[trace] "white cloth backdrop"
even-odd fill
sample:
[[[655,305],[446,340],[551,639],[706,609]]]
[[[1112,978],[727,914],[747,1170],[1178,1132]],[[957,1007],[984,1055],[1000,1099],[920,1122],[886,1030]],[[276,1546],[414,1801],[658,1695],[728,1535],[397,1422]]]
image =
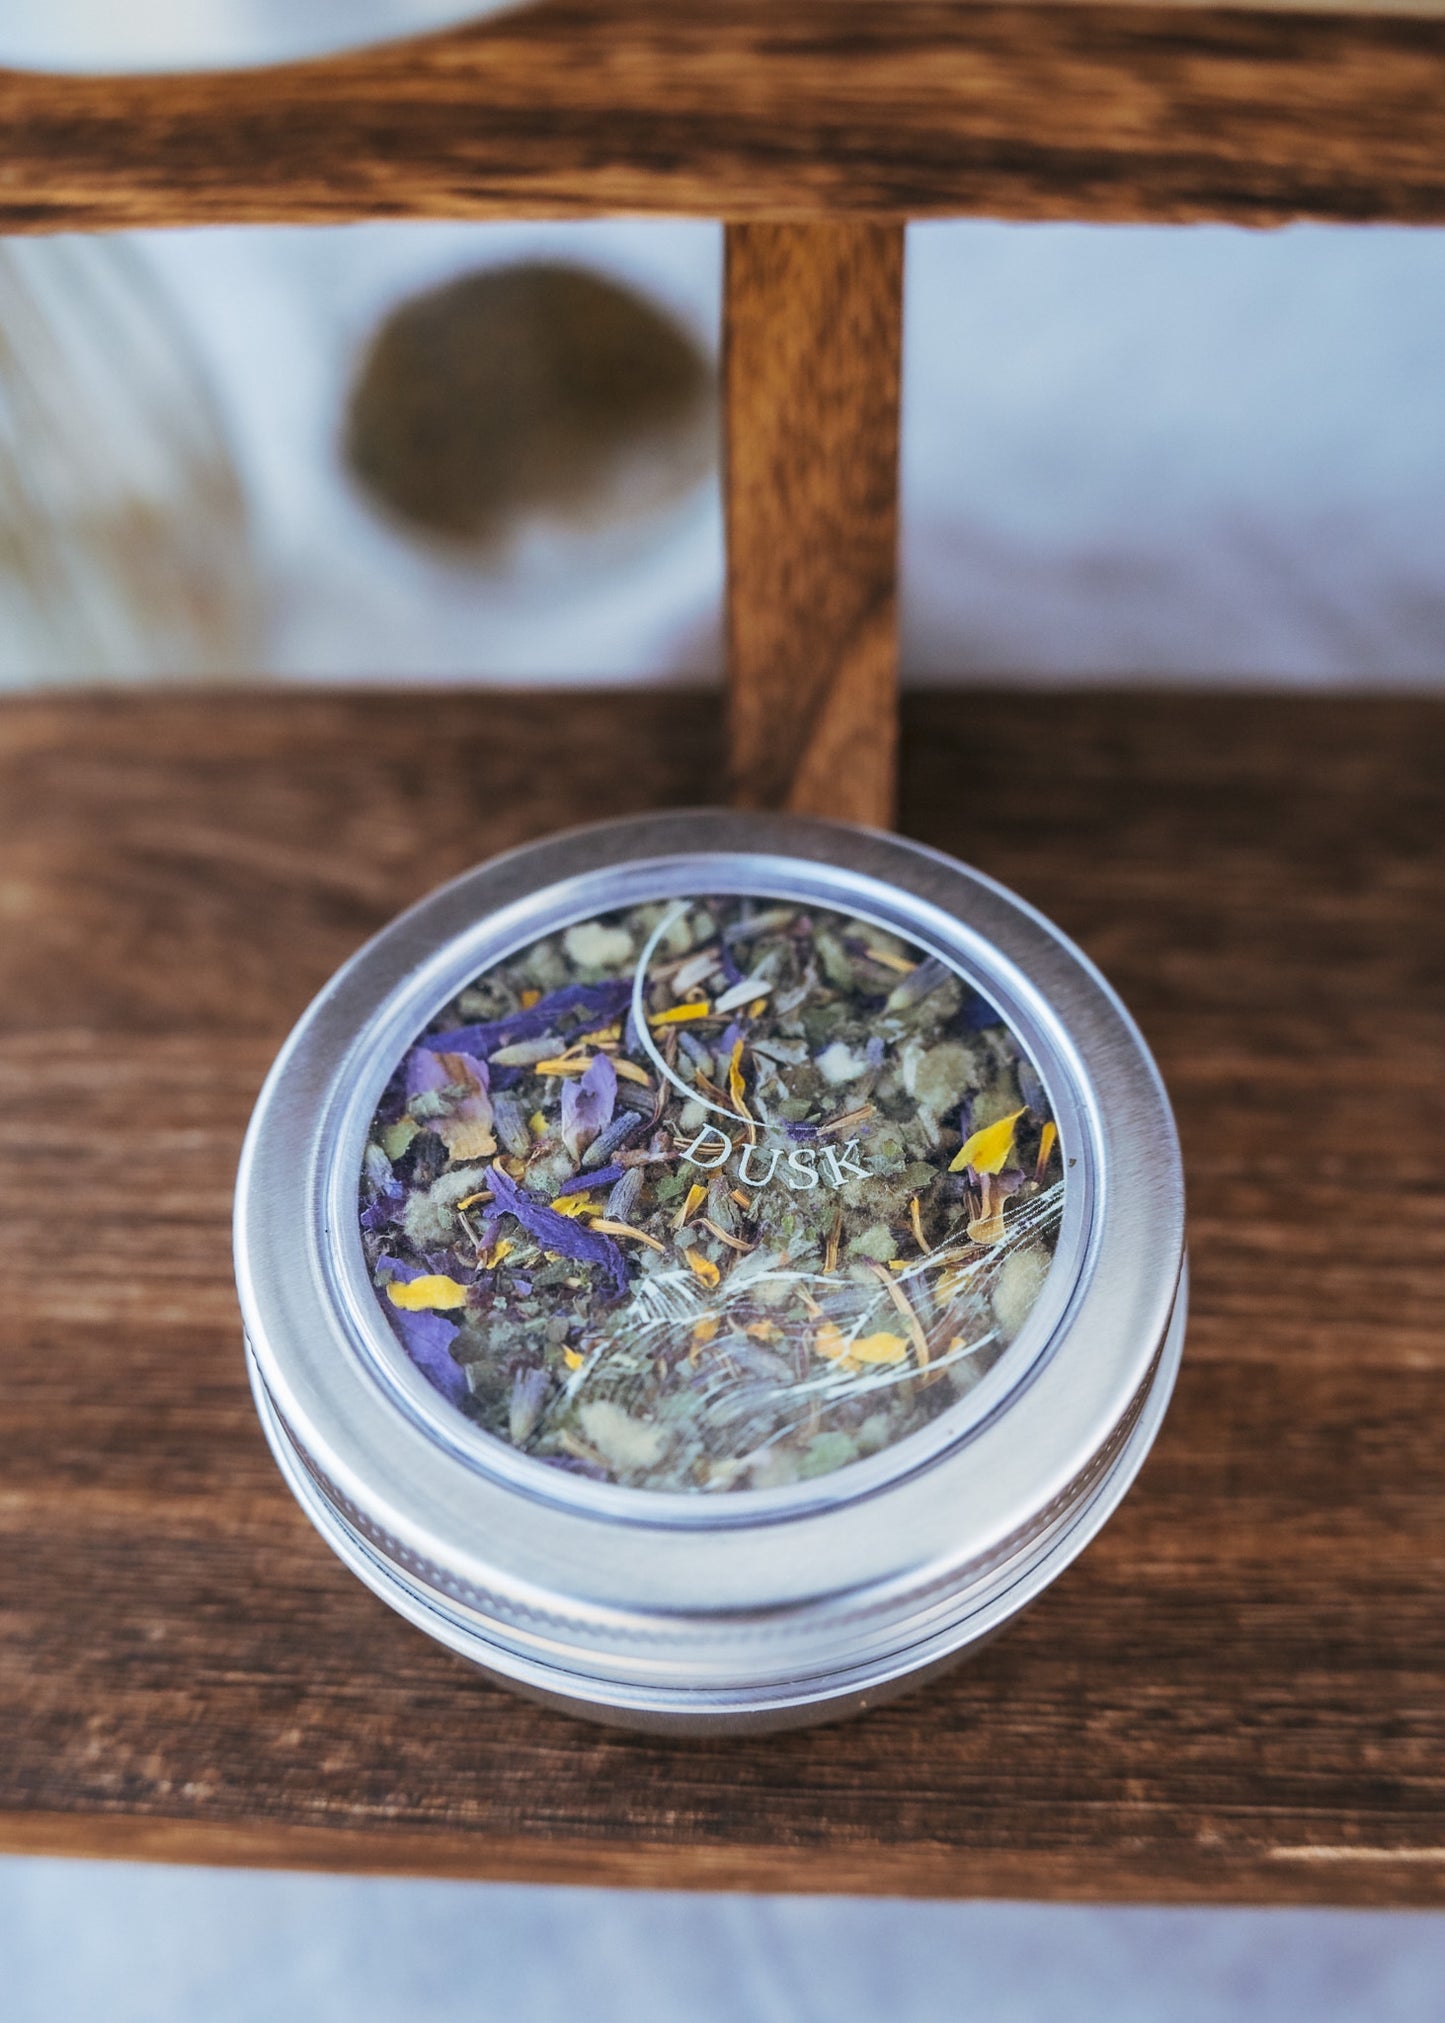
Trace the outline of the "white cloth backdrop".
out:
[[[903,635],[906,678],[1174,679],[1418,683],[1445,677],[1445,232],[1379,228],[1155,229],[952,223],[910,233],[904,427]],[[581,260],[631,279],[716,344],[721,232],[706,223],[622,223],[497,226],[396,225],[144,235],[143,243],[207,356],[245,470],[275,597],[271,670],[305,677],[679,678],[718,670],[722,550],[716,489],[703,492],[648,544],[618,553],[558,551],[503,579],[439,563],[384,527],[346,485],[335,451],[344,390],[376,317],[411,290],[478,263],[538,255]]]

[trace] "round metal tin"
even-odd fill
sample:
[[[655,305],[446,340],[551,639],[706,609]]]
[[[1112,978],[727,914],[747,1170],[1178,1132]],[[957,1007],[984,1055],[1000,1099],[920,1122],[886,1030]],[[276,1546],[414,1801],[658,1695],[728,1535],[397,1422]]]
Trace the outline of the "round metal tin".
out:
[[[266,1436],[293,1491],[334,1551],[386,1602],[439,1641],[518,1690],[600,1721],[687,1732],[788,1726],[852,1713],[928,1675],[1000,1629],[1078,1554],[1116,1506],[1148,1453],[1178,1370],[1185,1309],[1183,1173],[1166,1093],[1136,1027],[1096,968],[1036,911],[976,871],[896,837],[797,818],[705,810],[658,815],[572,832],[498,858],[432,894],[383,931],[337,974],[300,1021],[262,1089],[243,1152],[236,1202],[236,1267],[253,1387]],[[408,1049],[472,978],[579,923],[701,894],[829,909],[920,951],[988,999],[1045,1089],[1065,1167],[1050,1268],[1014,1336],[964,1395],[844,1466],[717,1494],[555,1467],[473,1423],[403,1350],[364,1252],[356,1198],[369,1129]]]

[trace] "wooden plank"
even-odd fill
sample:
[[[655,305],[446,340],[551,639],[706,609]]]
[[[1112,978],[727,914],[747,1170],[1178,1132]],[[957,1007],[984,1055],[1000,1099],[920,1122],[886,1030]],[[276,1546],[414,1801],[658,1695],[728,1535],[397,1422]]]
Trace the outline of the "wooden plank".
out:
[[[823,222],[730,225],[727,234],[724,334],[729,663],[729,742],[733,800],[745,807],[789,809],[887,827],[893,814],[897,673],[896,597],[899,385],[902,315],[903,229],[898,223]]]
[[[1177,1100],[1191,1187],[1194,1305],[1181,1389],[1143,1478],[1105,1533],[1010,1634],[942,1681],[848,1726],[774,1738],[674,1744],[589,1729],[491,1688],[384,1609],[335,1562],[292,1505],[262,1444],[245,1386],[229,1271],[228,1205],[240,1131],[273,1048],[327,973],[394,910],[473,859],[563,821],[706,797],[716,763],[712,697],[277,694],[8,701],[0,720],[0,1847],[612,1882],[924,1893],[1439,1904],[1445,1884],[1445,1443],[1445,1232],[1444,707],[1439,701],[966,694],[906,699],[902,772],[905,827],[1018,886],[1100,958],[1139,1014]]]
[[[246,74],[95,80],[0,73],[0,230],[413,216],[487,217],[632,211],[775,218],[822,213],[1274,222],[1289,218],[1445,220],[1445,15],[1438,3],[1393,11],[1090,0],[768,0],[543,0],[464,30],[343,58]]]

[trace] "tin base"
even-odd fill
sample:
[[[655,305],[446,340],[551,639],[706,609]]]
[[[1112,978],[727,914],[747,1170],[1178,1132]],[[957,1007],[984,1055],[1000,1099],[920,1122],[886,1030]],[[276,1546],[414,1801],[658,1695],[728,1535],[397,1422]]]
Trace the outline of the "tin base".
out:
[[[248,1342],[247,1364],[258,1412],[270,1449],[291,1490],[317,1530],[345,1565],[387,1605],[497,1683],[552,1709],[607,1726],[678,1736],[771,1732],[843,1720],[898,1697],[980,1650],[1025,1610],[1089,1544],[1127,1493],[1156,1437],[1176,1381],[1186,1327],[1188,1282],[1187,1265],[1145,1401],[1110,1466],[1059,1527],[1030,1542],[1015,1561],[989,1581],[975,1609],[951,1620],[945,1629],[862,1669],[779,1684],[765,1693],[709,1688],[646,1688],[541,1664],[495,1640],[477,1616],[401,1575],[337,1509],[304,1466],[265,1388]]]

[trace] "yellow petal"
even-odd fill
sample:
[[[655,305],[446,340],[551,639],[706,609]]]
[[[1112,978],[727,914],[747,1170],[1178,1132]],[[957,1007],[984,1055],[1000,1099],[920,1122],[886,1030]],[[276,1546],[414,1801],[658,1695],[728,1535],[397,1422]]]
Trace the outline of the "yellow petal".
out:
[[[829,1360],[838,1361],[847,1359],[852,1346],[839,1327],[831,1321],[825,1321],[817,1329],[813,1338],[813,1351]]]
[[[554,1198],[549,1205],[553,1211],[571,1219],[576,1219],[596,1212],[596,1205],[587,1192],[575,1192]]]
[[[497,1143],[490,1127],[478,1120],[456,1118],[440,1120],[434,1128],[445,1144],[452,1158],[462,1162],[491,1157],[497,1151]]]
[[[998,1173],[1005,1165],[1013,1146],[1018,1119],[1025,1114],[1025,1106],[1006,1117],[973,1133],[965,1142],[949,1167],[949,1172],[958,1172],[970,1167],[981,1175]]]
[[[881,1282],[889,1298],[905,1324],[920,1368],[926,1368],[931,1360],[928,1342],[918,1317],[901,1286],[888,1277],[888,1273],[875,1264],[870,1264],[868,1268]]]
[[[660,1253],[665,1255],[665,1246],[651,1235],[629,1224],[604,1218],[596,1218],[589,1223],[589,1227],[600,1233],[627,1238],[638,1241]]]
[[[984,1175],[981,1182],[981,1202],[979,1215],[967,1223],[967,1233],[974,1242],[989,1245],[1004,1242],[1008,1234],[1003,1217],[1003,1209],[1006,1196],[1000,1191],[995,1175]]]
[[[649,1024],[654,1027],[678,1025],[710,1016],[710,1007],[705,999],[699,1002],[687,1002],[679,1004],[649,1018]]]
[[[711,1342],[718,1332],[719,1322],[716,1316],[706,1315],[695,1323],[692,1330],[692,1336],[695,1343],[704,1344]]]
[[[431,1273],[405,1284],[394,1279],[387,1287],[388,1297],[393,1305],[405,1311],[452,1310],[464,1306],[467,1298],[466,1288],[450,1277]]]
[[[719,1284],[721,1275],[718,1266],[695,1249],[686,1249],[683,1254],[690,1268],[704,1285],[713,1288]]]
[[[528,1120],[528,1129],[534,1139],[539,1140],[547,1135],[547,1123],[542,1111],[536,1110]]]
[[[1040,1147],[1036,1167],[1036,1178],[1041,1179],[1058,1136],[1056,1124],[1051,1120],[1044,1124],[1041,1134]]]
[[[704,1186],[694,1183],[691,1187],[673,1222],[673,1229],[681,1231],[707,1199],[707,1191]]]
[[[750,1118],[746,1103],[746,1092],[741,1066],[743,1050],[743,1042],[740,1038],[733,1046],[728,1071],[728,1088],[734,1103],[741,1115]]]
[[[908,1352],[908,1344],[905,1339],[888,1332],[878,1332],[869,1336],[854,1340],[848,1349],[851,1359],[863,1364],[895,1364],[905,1359]]]
[[[563,1353],[564,1362],[570,1371],[575,1371],[581,1368],[585,1359],[581,1353],[571,1348],[564,1348]]]
[[[522,1009],[530,1009],[539,1002],[542,994],[538,988],[526,988],[520,994],[520,1004]]]

